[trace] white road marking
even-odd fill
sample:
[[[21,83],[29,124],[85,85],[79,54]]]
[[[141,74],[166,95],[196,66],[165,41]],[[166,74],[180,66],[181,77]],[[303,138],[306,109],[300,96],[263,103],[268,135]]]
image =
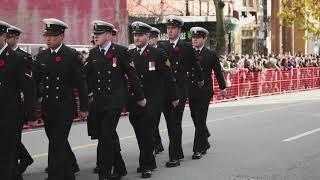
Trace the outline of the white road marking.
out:
[[[320,128],[318,128],[298,135],[291,137],[287,139],[283,140],[283,142],[288,142],[293,141],[306,136],[319,132],[320,132]]]

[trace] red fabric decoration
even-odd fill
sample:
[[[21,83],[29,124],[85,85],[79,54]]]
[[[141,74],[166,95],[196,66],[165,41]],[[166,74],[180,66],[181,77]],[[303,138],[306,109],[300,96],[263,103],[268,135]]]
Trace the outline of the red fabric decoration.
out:
[[[55,60],[56,62],[60,62],[62,60],[60,56],[56,56]]]
[[[0,68],[4,67],[5,65],[5,61],[2,59],[0,59]]]
[[[148,54],[145,50],[142,55],[145,57],[149,56],[148,55]]]
[[[197,57],[198,62],[199,61],[203,60],[203,56],[199,55]]]
[[[179,53],[180,52],[180,48],[179,47],[175,47],[174,50],[175,53]]]
[[[113,58],[113,55],[109,53],[104,56],[109,59]]]

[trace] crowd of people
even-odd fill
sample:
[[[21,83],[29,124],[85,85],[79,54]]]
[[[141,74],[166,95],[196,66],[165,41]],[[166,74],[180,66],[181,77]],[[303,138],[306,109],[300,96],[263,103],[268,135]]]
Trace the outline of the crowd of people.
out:
[[[277,55],[273,54],[268,56],[260,55],[256,53],[252,55],[243,55],[241,56],[233,53],[227,56],[220,56],[220,61],[224,71],[229,72],[238,69],[246,69],[250,71],[261,71],[264,69],[273,68],[279,70],[285,70],[293,68],[314,67],[320,67],[320,55],[315,55],[313,54],[309,55],[295,54],[297,55],[283,54],[279,54]]]
[[[251,55],[239,55],[232,53],[226,56],[222,55],[220,57],[220,62],[225,78],[227,87],[231,87],[235,85],[240,86],[240,91],[237,95],[237,90],[230,88],[233,92],[227,98],[235,98],[236,96],[245,97],[255,95],[259,95],[263,93],[272,93],[281,91],[279,83],[283,86],[284,91],[294,90],[298,84],[293,84],[293,80],[303,79],[305,78],[312,77],[312,75],[319,75],[318,68],[316,73],[312,71],[311,67],[320,67],[320,56],[315,54],[305,55],[300,54],[290,55],[289,53],[276,55],[272,54],[266,56],[255,53]],[[311,83],[306,80],[304,84],[305,88],[311,87]]]

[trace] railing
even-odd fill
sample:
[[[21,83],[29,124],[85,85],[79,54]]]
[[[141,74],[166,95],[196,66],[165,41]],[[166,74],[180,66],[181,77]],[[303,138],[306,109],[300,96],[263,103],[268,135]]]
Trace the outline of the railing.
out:
[[[306,68],[295,68],[278,70],[274,69],[266,69],[262,71],[256,71],[252,72],[245,69],[241,69],[235,73],[225,74],[225,79],[229,87],[227,89],[227,96],[223,100],[219,94],[219,89],[218,84],[215,78],[213,76],[214,82],[214,89],[215,91],[214,102],[230,101],[231,100],[268,95],[286,93],[308,90],[312,89],[316,89],[320,87],[320,67],[308,67]]]
[[[234,73],[225,74],[225,78],[227,86],[227,96],[223,100],[219,93],[219,87],[213,73],[213,81],[215,94],[212,103],[216,103],[234,100],[260,96],[294,92],[314,89],[318,89],[320,86],[320,67],[308,67],[306,68],[295,68],[279,70],[273,69],[267,69],[260,71],[251,72],[246,69],[241,69]],[[38,107],[37,114],[38,122],[37,127],[43,126],[43,122],[41,119],[41,112],[40,107]],[[127,115],[127,112],[123,111],[122,115]],[[27,125],[23,128],[29,128]],[[75,119],[75,121],[79,121],[79,119]]]

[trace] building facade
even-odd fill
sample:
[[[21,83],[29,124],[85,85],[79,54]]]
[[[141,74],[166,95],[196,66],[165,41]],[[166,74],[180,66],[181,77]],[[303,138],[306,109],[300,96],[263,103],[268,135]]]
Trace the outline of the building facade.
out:
[[[236,38],[236,52],[241,52],[241,54],[251,54],[255,52],[260,53],[264,53],[266,45],[266,39],[264,31],[265,26],[263,12],[263,0],[236,0],[235,3],[234,17],[240,20],[240,30],[235,34]]]
[[[181,38],[184,39],[190,40],[191,36],[189,29],[194,26],[201,26],[209,30],[210,36],[208,41],[207,46],[214,49],[216,42],[215,33],[216,19],[216,15],[215,6],[213,0],[128,0],[128,4],[129,22],[137,20],[141,20],[147,23],[160,29],[162,33],[161,36],[161,40],[166,40],[167,38],[165,31],[166,31],[164,23],[165,21],[165,16],[171,15],[175,15],[179,16],[184,20],[185,24],[182,30]],[[233,16],[234,0],[225,0],[224,15],[231,17]],[[132,37],[130,38],[132,43]]]
[[[21,38],[21,43],[34,44],[44,43],[42,36],[44,27],[41,21],[44,18],[57,18],[66,22],[69,26],[69,28],[66,32],[65,41],[67,44],[80,45],[90,44],[91,38],[92,26],[91,24],[92,20],[101,19],[113,23],[119,30],[118,41],[122,44],[127,44],[128,35],[127,34],[128,15],[127,8],[127,0],[76,0],[78,1],[69,0],[41,1],[37,0],[1,0],[1,8],[0,15],[1,19],[11,24],[21,28],[24,32]]]

